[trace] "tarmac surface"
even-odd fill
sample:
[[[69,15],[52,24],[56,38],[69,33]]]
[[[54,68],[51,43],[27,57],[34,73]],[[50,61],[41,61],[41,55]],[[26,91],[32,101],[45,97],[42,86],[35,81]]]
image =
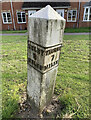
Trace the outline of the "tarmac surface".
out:
[[[0,32],[0,36],[24,36],[29,34],[27,33],[5,33],[1,34]],[[91,35],[91,33],[64,33],[64,35]]]

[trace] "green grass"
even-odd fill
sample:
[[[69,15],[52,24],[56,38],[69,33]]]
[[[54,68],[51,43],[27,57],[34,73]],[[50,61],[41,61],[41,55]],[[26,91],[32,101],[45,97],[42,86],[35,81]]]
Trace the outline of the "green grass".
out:
[[[67,33],[78,33],[91,32],[91,28],[89,27],[84,27],[80,28],[66,28],[64,32]],[[10,30],[6,31],[8,30],[2,30],[4,31],[0,31],[0,33],[11,33],[9,34],[14,33],[26,33],[28,31],[26,30]]]
[[[14,33],[26,33],[28,31],[26,30],[2,30],[4,31],[0,31],[0,33],[11,33],[9,34]]]
[[[87,36],[73,36],[73,40],[72,37],[65,36],[64,39],[63,44],[64,42],[64,46],[62,49],[62,53],[60,57],[59,67],[57,77],[55,92],[55,94],[61,94],[60,98],[59,99],[63,108],[61,114],[62,117],[64,114],[68,114],[75,113],[75,115],[71,117],[76,118],[87,118],[89,115],[89,59],[88,61],[89,57],[89,37]],[[68,38],[68,40],[66,39]]]
[[[59,98],[61,109],[61,111],[60,114],[62,118],[66,114],[76,113],[71,117],[74,118],[87,118],[89,114],[89,62],[88,58],[89,54],[89,36],[85,35],[69,36],[65,35],[64,37],[62,51],[61,49],[61,54],[60,58],[58,71],[57,76],[55,89],[54,93],[57,95],[60,95]],[[21,98],[21,95],[26,91],[27,81],[27,36],[3,36],[2,43],[3,43],[2,48],[2,75],[3,95],[3,101],[2,99],[3,105],[3,110],[2,112],[3,118],[13,118],[18,108],[18,102]]]
[[[2,50],[2,69],[3,67],[2,73],[2,77],[3,93],[3,112],[2,114],[4,118],[14,117],[13,116],[15,111],[17,110],[18,106],[18,102],[20,98],[22,93],[26,90],[25,87],[26,89],[27,79],[27,45],[26,47],[27,41],[27,36],[3,36],[2,43],[3,41]]]
[[[82,33],[87,32],[91,32],[91,28],[89,27],[82,27],[80,28],[66,28],[64,32],[67,33]]]

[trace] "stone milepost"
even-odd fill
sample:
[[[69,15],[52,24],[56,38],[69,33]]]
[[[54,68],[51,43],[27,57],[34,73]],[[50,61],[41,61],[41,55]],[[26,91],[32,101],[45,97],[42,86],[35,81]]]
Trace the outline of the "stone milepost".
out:
[[[44,8],[43,8],[35,13],[29,17],[28,22],[28,50],[27,48],[28,53],[28,57],[27,61],[28,65],[28,75],[27,92],[28,100],[29,100],[33,108],[39,113],[41,113],[44,107],[48,105],[50,102],[53,95],[55,84],[56,77],[57,73],[59,59],[60,55],[60,51],[62,46],[62,41],[65,25],[65,19],[60,16],[51,6],[48,5]]]

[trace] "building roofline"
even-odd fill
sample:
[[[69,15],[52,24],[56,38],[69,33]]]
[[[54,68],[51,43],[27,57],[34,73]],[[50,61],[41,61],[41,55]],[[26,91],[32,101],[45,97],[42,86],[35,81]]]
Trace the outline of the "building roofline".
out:
[[[90,1],[85,3],[83,6],[84,7],[91,7],[91,0]]]
[[[22,8],[22,10],[31,10],[29,9],[33,10],[37,9],[41,9],[41,7],[30,7],[28,8]],[[70,8],[72,6],[67,6],[63,7],[53,7],[54,9],[59,8]]]
[[[50,2],[24,2],[22,6],[22,9],[27,9],[25,10],[30,9],[39,9],[44,7],[48,5],[49,5],[54,8],[68,8],[70,6],[70,2],[54,2],[48,1]],[[66,0],[64,0],[64,1],[65,1]]]

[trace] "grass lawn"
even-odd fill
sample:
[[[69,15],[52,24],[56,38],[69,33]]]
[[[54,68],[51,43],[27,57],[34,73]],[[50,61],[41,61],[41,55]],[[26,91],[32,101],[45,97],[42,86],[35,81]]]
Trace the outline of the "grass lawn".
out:
[[[28,31],[26,30],[2,30],[4,31],[0,31],[0,33],[7,33],[5,34],[11,33],[9,34],[16,33],[26,33]]]
[[[66,28],[64,32],[67,33],[80,33],[81,32],[82,33],[87,32],[91,32],[91,28],[89,27],[90,28],[86,27],[82,27],[84,28]],[[9,34],[14,33],[26,33],[28,31],[26,30],[12,30],[14,31],[7,30],[9,31],[3,30],[5,31],[0,31],[0,33],[11,33]]]
[[[63,46],[61,52],[60,60],[59,65],[57,76],[55,89],[54,93],[59,96],[59,100],[61,104],[61,111],[60,113],[61,117],[67,117],[71,116],[73,118],[87,118],[89,115],[89,36],[85,35],[68,36],[66,35],[65,34],[63,42]],[[18,102],[21,98],[21,95],[26,91],[27,81],[27,36],[3,36],[2,43],[3,43],[2,48],[2,74],[3,98],[2,102],[3,106],[3,110],[2,112],[3,118],[9,118],[14,117],[15,112],[18,110]]]
[[[89,27],[83,27],[81,28],[66,28],[64,32],[67,33],[82,33],[87,32],[91,32],[91,28]]]

